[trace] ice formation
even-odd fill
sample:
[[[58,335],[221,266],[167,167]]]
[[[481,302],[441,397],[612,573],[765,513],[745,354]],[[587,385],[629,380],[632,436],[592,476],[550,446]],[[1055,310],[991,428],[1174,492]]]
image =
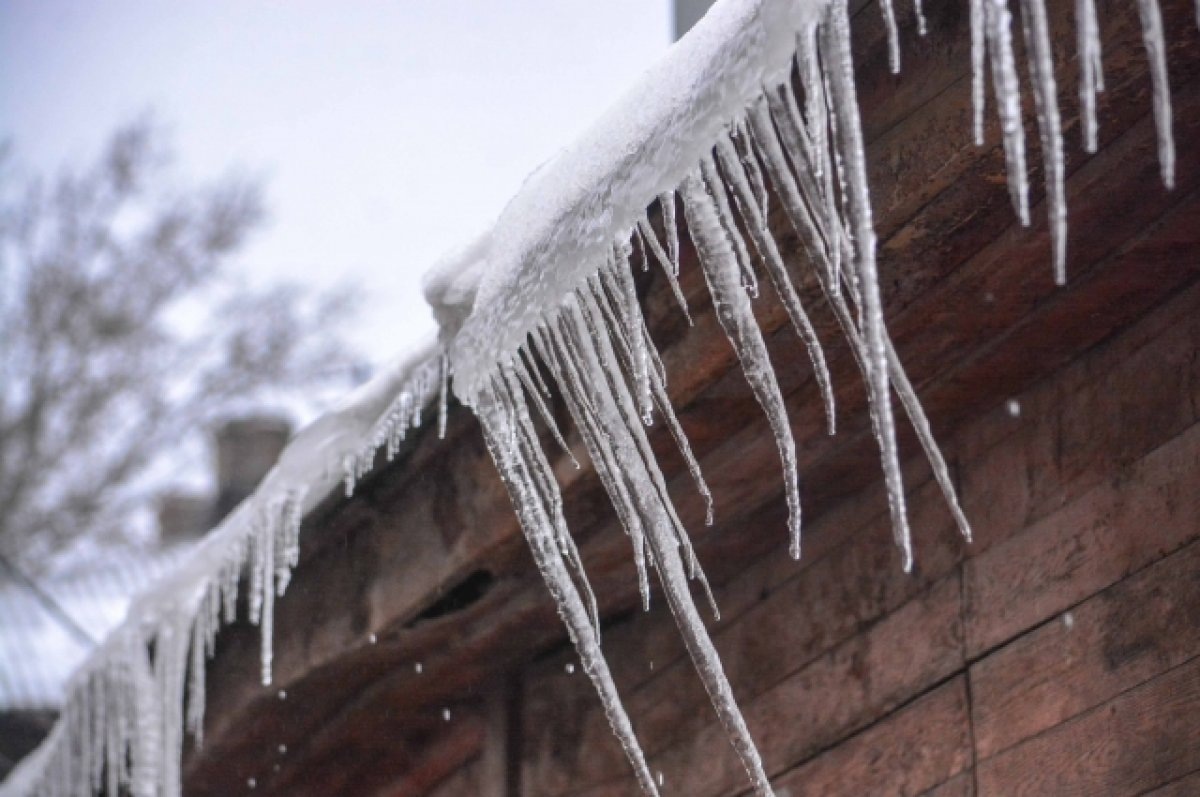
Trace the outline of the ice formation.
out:
[[[893,391],[914,429],[961,533],[971,536],[944,460],[884,325],[864,147],[855,95],[847,0],[722,0],[624,99],[569,149],[533,174],[493,227],[430,271],[424,288],[440,327],[440,339],[397,364],[297,437],[255,495],[207,537],[195,557],[133,606],[128,617],[73,678],[61,719],[43,745],[0,786],[0,795],[179,794],[184,736],[201,745],[205,706],[204,659],[213,654],[218,628],[235,617],[243,577],[250,619],[260,625],[262,682],[271,683],[274,606],[298,561],[301,518],[341,484],[349,496],[384,448],[389,457],[432,405],[444,434],[448,389],[476,413],[537,565],[644,793],[657,794],[664,780],[649,769],[600,647],[600,612],[564,515],[562,497],[537,426],[574,461],[576,455],[545,402],[557,392],[628,537],[644,605],[649,605],[651,576],[657,578],[694,664],[756,795],[771,794],[766,772],[691,594],[690,580],[707,593],[706,579],[649,443],[646,427],[660,420],[667,426],[713,522],[712,494],[669,400],[665,370],[642,317],[632,273],[658,263],[684,315],[690,312],[680,286],[680,207],[720,324],[766,417],[781,459],[792,555],[800,554],[801,512],[796,452],[782,395],[753,310],[761,269],[806,348],[831,435],[837,414],[823,349],[795,287],[801,271],[812,273],[867,386],[871,425],[879,451],[896,541],[906,570],[913,560],[896,444]],[[1014,206],[1021,223],[1029,224],[1029,194],[1020,81],[1009,0],[970,0],[973,134],[982,145],[989,73]],[[1020,22],[1043,158],[1055,280],[1067,279],[1065,155],[1045,0],[1020,0]],[[1163,25],[1157,0],[1137,0],[1150,73],[1163,183],[1173,182],[1174,153]],[[1095,0],[1074,0],[1083,148],[1096,150],[1096,95],[1105,89]],[[806,254],[799,271],[785,263],[768,223],[769,202],[777,202]],[[892,0],[882,0],[891,68],[899,69],[901,43]],[[918,0],[912,8],[923,36],[925,16]]]

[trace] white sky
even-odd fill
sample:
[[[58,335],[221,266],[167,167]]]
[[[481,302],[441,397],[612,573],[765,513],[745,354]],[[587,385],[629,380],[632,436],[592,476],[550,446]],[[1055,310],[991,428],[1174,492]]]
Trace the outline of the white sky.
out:
[[[271,220],[239,260],[252,275],[328,283],[344,280],[360,284],[367,302],[352,333],[370,361],[381,363],[434,328],[420,292],[420,276],[433,261],[489,224],[526,175],[595,118],[663,52],[671,39],[668,0],[364,0],[355,3],[332,0],[5,0],[0,6],[0,135],[13,137],[20,161],[42,170],[92,156],[114,127],[148,108],[167,127],[182,177],[199,180],[218,176],[232,167],[265,176]]]

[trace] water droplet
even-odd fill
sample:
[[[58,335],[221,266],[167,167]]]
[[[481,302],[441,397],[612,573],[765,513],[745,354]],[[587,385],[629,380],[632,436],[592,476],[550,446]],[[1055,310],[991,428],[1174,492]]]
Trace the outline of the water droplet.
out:
[[[575,672],[575,664],[568,662],[565,666],[565,670],[566,674],[570,675]]]
[[[653,660],[649,660],[649,669],[650,671],[654,671],[655,665]]]
[[[257,780],[253,777],[247,778],[247,785],[249,789],[255,789],[257,785]]]
[[[658,770],[656,773],[656,777],[657,785],[661,788],[664,784],[665,779],[662,771]]]
[[[423,664],[420,662],[416,662],[414,665],[414,671],[418,674],[423,673]]]
[[[449,708],[442,708],[442,718],[444,722],[449,722],[451,718],[451,712]]]
[[[1021,416],[1021,404],[1015,399],[1009,399],[1006,404],[1006,410],[1010,417],[1017,418]]]
[[[369,644],[373,645],[377,643],[377,637],[375,633],[371,633],[368,637]]]
[[[1075,623],[1075,619],[1072,612],[1068,611],[1062,615],[1062,623],[1067,630],[1072,630]]]
[[[288,749],[286,744],[279,744],[277,749],[280,755],[286,754]]]
[[[278,700],[287,700],[287,690],[280,689],[277,694]]]

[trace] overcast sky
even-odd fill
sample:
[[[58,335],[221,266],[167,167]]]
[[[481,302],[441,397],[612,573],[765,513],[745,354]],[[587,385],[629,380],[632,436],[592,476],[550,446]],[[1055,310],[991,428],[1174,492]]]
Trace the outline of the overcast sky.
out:
[[[434,327],[420,294],[420,275],[440,254],[462,243],[493,219],[529,172],[563,146],[621,93],[669,46],[669,4],[664,0],[407,0],[343,2],[332,0],[101,0],[5,0],[0,6],[0,134],[13,137],[21,161],[41,170],[92,156],[114,127],[149,108],[168,129],[182,174],[191,180],[218,176],[233,166],[265,177],[272,220],[239,260],[255,276],[301,278],[324,284],[343,279],[362,285],[368,303],[353,332],[370,361],[383,362]]]

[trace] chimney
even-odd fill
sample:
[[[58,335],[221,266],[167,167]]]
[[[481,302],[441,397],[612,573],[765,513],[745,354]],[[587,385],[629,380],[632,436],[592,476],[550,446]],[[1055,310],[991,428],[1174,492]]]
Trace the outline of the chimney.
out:
[[[244,499],[250,495],[277,461],[290,436],[291,424],[282,418],[270,416],[258,416],[232,420],[225,423],[216,432],[217,495],[213,519],[214,523],[219,522]]]
[[[176,491],[164,493],[158,500],[158,517],[160,544],[166,545],[198,539],[209,530],[212,519],[212,502],[211,497]]]

